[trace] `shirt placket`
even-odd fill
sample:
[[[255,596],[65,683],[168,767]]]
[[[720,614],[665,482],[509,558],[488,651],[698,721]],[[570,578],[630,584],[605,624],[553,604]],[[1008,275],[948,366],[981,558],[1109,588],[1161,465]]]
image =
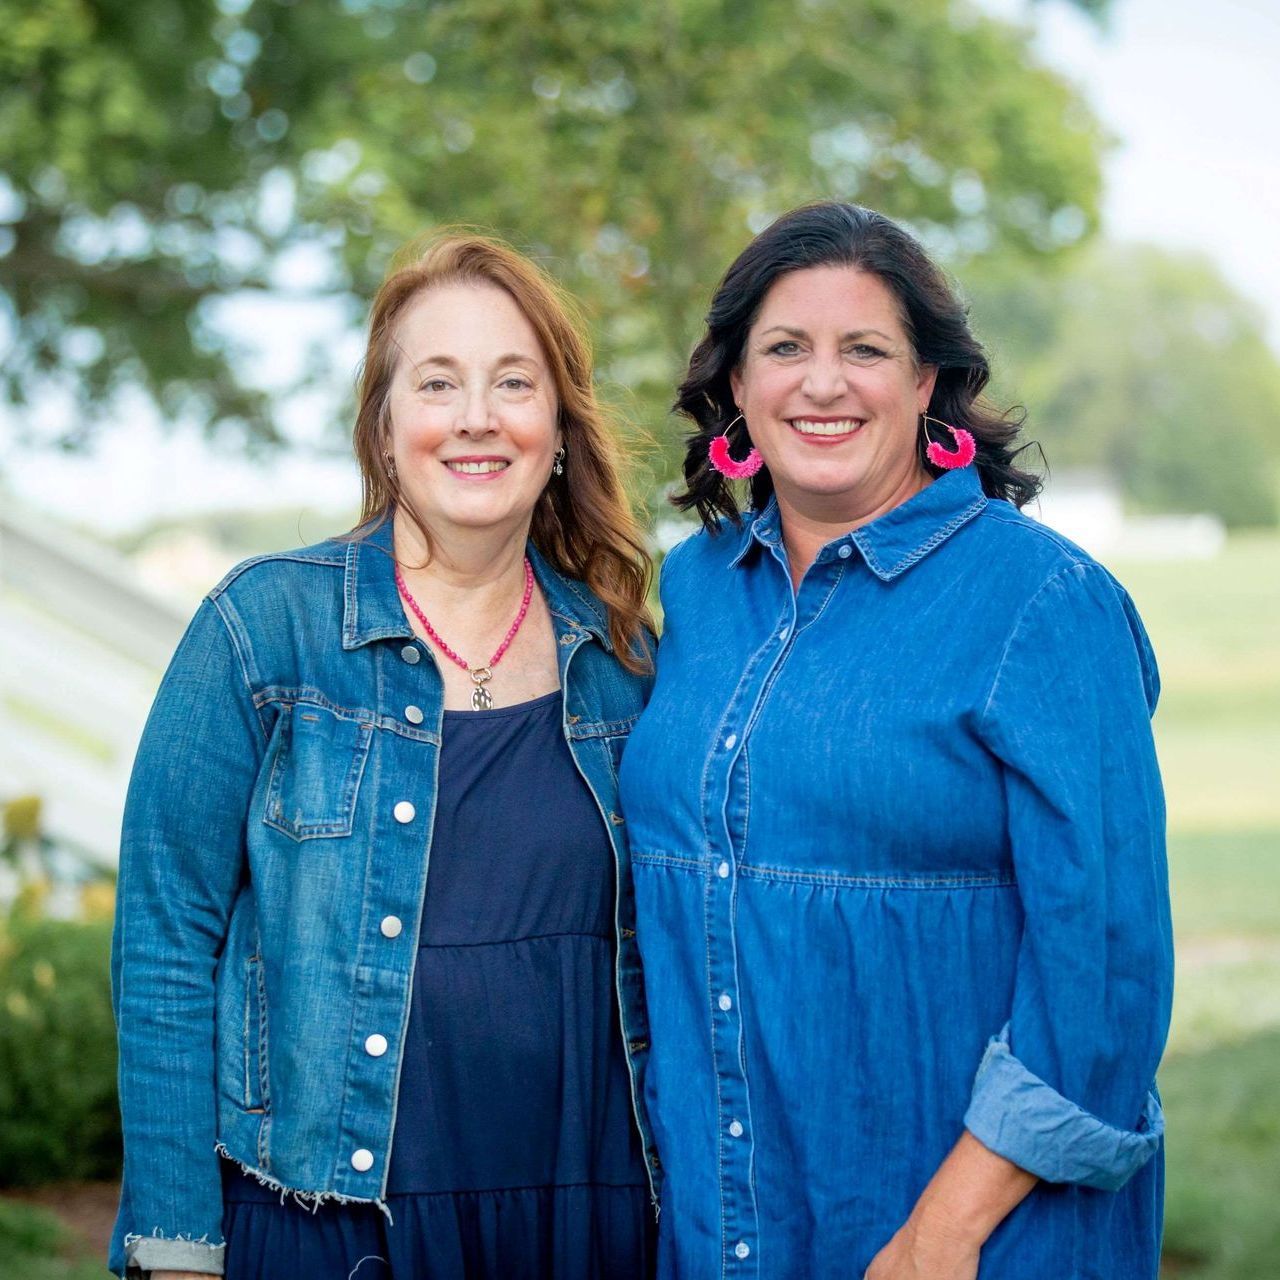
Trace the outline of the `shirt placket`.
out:
[[[742,850],[735,841],[729,810],[732,797],[742,784],[743,754],[752,726],[776,676],[789,656],[796,633],[818,614],[830,596],[833,586],[830,567],[809,573],[795,596],[787,585],[768,632],[753,651],[719,726],[703,784],[703,819],[709,855],[705,908],[708,978],[717,1120],[717,1152],[722,1228],[721,1276],[741,1277],[759,1275],[759,1217],[755,1193],[754,1164],[755,1149],[743,1028],[752,1011],[742,1008],[736,909]],[[763,539],[767,550],[760,563],[742,571],[789,575],[784,554],[776,541]],[[849,559],[848,543],[820,552],[816,565]]]

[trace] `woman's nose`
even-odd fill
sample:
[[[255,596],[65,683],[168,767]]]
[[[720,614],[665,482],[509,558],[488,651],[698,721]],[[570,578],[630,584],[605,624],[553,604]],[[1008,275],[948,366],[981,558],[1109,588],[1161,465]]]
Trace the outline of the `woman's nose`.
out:
[[[814,360],[808,365],[802,387],[804,394],[817,403],[828,403],[836,399],[846,391],[848,386],[846,371],[841,361]]]
[[[492,429],[493,421],[492,406],[485,390],[476,389],[468,392],[465,399],[458,428],[470,435],[482,434]]]

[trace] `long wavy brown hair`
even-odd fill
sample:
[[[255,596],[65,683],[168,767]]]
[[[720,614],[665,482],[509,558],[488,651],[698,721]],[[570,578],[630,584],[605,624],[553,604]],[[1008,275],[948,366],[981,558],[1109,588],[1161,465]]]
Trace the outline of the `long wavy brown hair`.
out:
[[[534,328],[553,375],[559,407],[558,422],[565,450],[563,475],[552,475],[533,511],[530,538],[557,571],[583,582],[606,607],[610,638],[622,664],[636,673],[651,669],[644,634],[654,629],[645,601],[652,563],[619,476],[619,462],[625,458],[620,434],[597,398],[594,387],[592,354],[576,304],[541,268],[513,248],[492,237],[450,230],[411,244],[398,255],[372,306],[367,349],[359,375],[353,445],[362,476],[362,512],[353,538],[365,535],[400,508],[417,526],[430,550],[430,533],[404,497],[386,458],[390,440],[390,390],[402,354],[394,336],[400,318],[411,300],[433,286],[463,282],[486,283],[506,290]]]

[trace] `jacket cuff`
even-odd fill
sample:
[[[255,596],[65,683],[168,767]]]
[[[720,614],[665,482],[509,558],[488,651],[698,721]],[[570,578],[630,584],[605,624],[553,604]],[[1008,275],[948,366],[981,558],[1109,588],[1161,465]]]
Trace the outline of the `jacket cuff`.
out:
[[[204,1240],[172,1239],[159,1236],[134,1236],[125,1239],[126,1276],[133,1277],[159,1270],[184,1271],[212,1275],[223,1275],[225,1270],[225,1243],[211,1244]]]
[[[1009,1024],[990,1041],[976,1075],[971,1100],[964,1119],[965,1128],[986,1147],[1047,1182],[1076,1183],[1104,1190],[1117,1190],[1159,1150],[1164,1131],[1163,1115],[1157,1095],[1149,1091],[1142,1113],[1133,1131],[1114,1127],[1076,1105],[1032,1073],[1009,1050]]]

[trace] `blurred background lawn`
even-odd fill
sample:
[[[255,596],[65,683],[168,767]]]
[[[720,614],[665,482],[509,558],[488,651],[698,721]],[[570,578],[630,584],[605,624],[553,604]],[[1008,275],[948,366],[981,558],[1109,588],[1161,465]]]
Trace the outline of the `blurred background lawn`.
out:
[[[666,406],[717,276],[754,230],[804,199],[854,197],[908,223],[958,280],[993,358],[995,399],[1021,404],[1053,467],[1041,514],[1111,566],[1137,599],[1159,655],[1165,688],[1155,723],[1167,789],[1178,973],[1174,1023],[1161,1083],[1168,1114],[1167,1276],[1203,1280],[1277,1280],[1280,1264],[1280,259],[1274,252],[1280,161],[1272,121],[1280,6],[1223,0],[1208,15],[1192,0],[858,0],[769,5],[703,0],[503,0],[45,0],[0,0],[0,859],[0,1280],[99,1277],[120,1160],[107,965],[116,832],[133,749],[160,672],[199,596],[239,557],[317,540],[351,525],[358,488],[347,441],[364,309],[399,244],[434,225],[462,222],[493,228],[542,260],[580,300],[597,348],[600,385],[637,457],[628,487],[660,554],[688,530],[665,503],[683,448]]]
[[[1166,1251],[1170,1274],[1227,1280],[1260,1280],[1280,1274],[1280,892],[1280,591],[1280,537],[1248,534],[1232,539],[1224,553],[1209,562],[1113,565],[1133,593],[1157,649],[1165,688],[1155,721],[1169,804],[1170,862],[1177,951],[1177,984],[1172,1034],[1159,1081],[1168,1116]]]

